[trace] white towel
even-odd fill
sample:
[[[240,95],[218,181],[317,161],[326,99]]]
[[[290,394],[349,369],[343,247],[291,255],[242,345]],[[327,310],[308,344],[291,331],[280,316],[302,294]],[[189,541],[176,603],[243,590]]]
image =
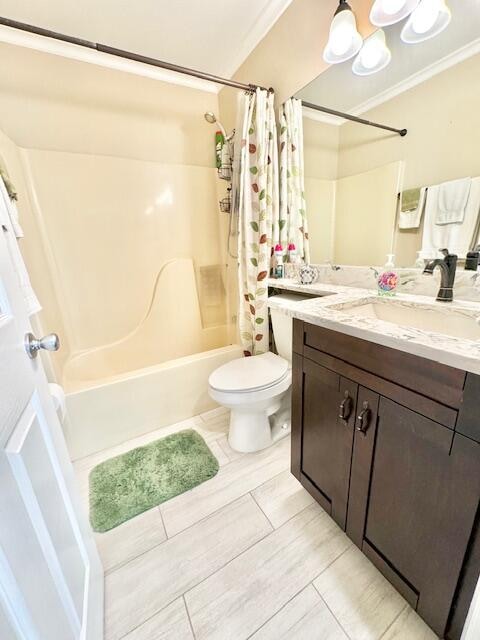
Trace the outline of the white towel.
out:
[[[471,187],[472,178],[464,178],[443,183],[439,186],[438,203],[438,208],[435,223],[439,225],[458,223],[463,223],[467,204]]]
[[[417,207],[413,210],[401,212],[401,201],[399,201],[399,229],[414,229],[419,227],[424,208],[427,189],[426,187],[422,187],[420,191],[419,201]]]
[[[23,295],[27,309],[28,315],[32,315],[41,310],[41,306],[33,290],[25,264],[17,242],[17,237],[23,237],[23,232],[18,221],[18,214],[14,203],[10,199],[2,179],[0,179],[0,224],[6,240],[12,264],[18,278],[19,285]]]
[[[437,225],[435,221],[437,217],[440,185],[429,187],[426,199],[421,258],[430,259],[439,257],[438,251],[443,248],[448,248],[450,252],[455,254],[462,259],[466,256],[476,231],[480,210],[480,177],[472,179],[468,200],[466,205],[463,223]]]

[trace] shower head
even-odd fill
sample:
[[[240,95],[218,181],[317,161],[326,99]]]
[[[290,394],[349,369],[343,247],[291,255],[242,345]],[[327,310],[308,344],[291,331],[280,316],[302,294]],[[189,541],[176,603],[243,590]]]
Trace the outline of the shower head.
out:
[[[224,128],[222,124],[218,120],[216,116],[213,112],[209,111],[204,114],[205,119],[208,123],[212,124],[216,123],[224,137],[226,140],[226,133]]]
[[[213,124],[217,121],[215,114],[212,112],[207,112],[203,115],[205,119],[208,123]]]

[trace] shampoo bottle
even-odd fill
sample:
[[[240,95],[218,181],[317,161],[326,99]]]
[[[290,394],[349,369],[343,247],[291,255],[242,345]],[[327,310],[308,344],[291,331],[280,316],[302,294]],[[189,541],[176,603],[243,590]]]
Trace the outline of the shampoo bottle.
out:
[[[275,258],[274,277],[278,279],[284,277],[284,270],[283,251],[282,246],[278,243],[275,247]]]
[[[394,261],[394,255],[389,253],[383,270],[378,277],[377,281],[378,295],[383,296],[395,296],[397,289],[399,280],[398,275],[395,270]]]
[[[286,278],[293,278],[296,276],[296,272],[298,261],[298,257],[296,249],[295,244],[291,243],[288,246],[288,261],[285,265],[285,274],[284,274]]]

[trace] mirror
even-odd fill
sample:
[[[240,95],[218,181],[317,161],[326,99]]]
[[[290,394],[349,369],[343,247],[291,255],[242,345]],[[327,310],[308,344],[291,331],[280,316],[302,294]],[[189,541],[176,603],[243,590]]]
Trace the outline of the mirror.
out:
[[[392,53],[392,62],[385,70],[370,76],[360,77],[352,74],[352,61],[330,67],[296,95],[302,100],[356,115],[369,120],[408,131],[405,137],[379,129],[344,120],[304,108],[305,186],[310,243],[311,262],[353,265],[383,265],[388,253],[394,253],[397,267],[411,267],[437,255],[438,250],[446,246],[462,258],[479,240],[480,178],[480,11],[474,0],[452,2],[452,23],[445,32],[429,41],[414,45],[405,45],[400,39],[401,23],[385,29],[387,43]],[[473,179],[446,186],[437,185],[465,178]]]

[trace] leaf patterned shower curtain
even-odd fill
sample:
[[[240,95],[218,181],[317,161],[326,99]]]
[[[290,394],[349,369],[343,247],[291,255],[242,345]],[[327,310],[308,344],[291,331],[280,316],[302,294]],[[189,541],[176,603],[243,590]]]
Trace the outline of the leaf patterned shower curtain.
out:
[[[295,244],[298,256],[308,263],[310,259],[304,187],[303,121],[301,100],[291,98],[283,104],[280,116],[280,211],[278,220],[274,227],[273,240],[275,244],[281,244],[283,249],[287,249],[289,244]]]
[[[245,94],[240,150],[238,183],[235,188],[239,191],[233,198],[238,207],[238,220],[239,228],[238,243],[240,296],[239,315],[240,334],[245,356],[256,355],[267,352],[269,348],[268,313],[267,301],[273,226],[278,217],[279,206],[278,187],[278,159],[277,140],[273,93],[258,88],[254,93]]]

